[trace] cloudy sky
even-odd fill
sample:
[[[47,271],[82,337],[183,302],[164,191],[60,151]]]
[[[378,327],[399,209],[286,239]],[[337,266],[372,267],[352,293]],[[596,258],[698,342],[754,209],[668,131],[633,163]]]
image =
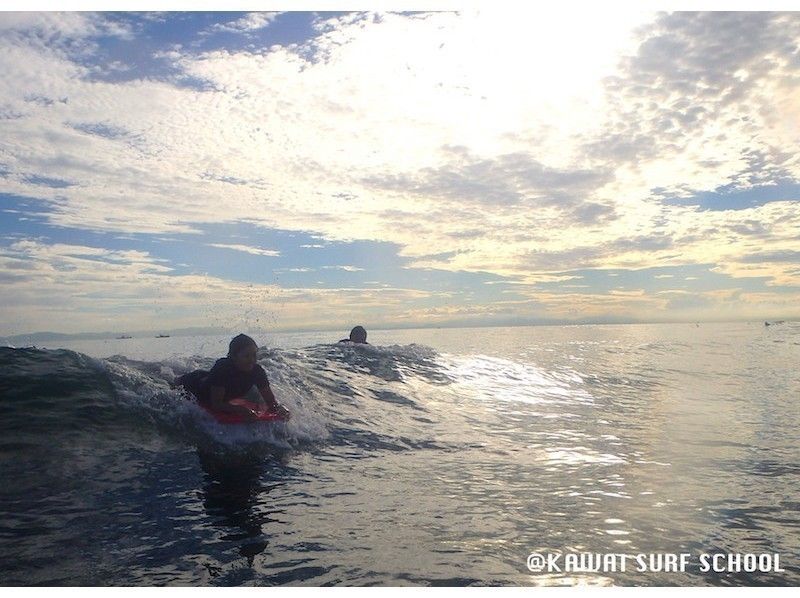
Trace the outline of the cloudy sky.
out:
[[[422,13],[0,13],[0,336],[37,331],[115,331],[203,326],[296,329],[536,322],[800,317],[800,13],[660,13],[595,9],[515,12],[505,9]]]

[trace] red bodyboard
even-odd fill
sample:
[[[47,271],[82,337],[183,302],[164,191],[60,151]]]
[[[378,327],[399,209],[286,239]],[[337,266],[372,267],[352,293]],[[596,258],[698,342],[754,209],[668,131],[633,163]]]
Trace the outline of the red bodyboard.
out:
[[[243,398],[229,400],[230,404],[243,406],[252,410],[256,413],[257,417],[256,421],[286,421],[285,417],[278,413],[264,408],[259,404]],[[218,411],[202,404],[201,407],[214,417],[218,422],[227,424],[254,423],[254,421],[247,419],[242,415]]]

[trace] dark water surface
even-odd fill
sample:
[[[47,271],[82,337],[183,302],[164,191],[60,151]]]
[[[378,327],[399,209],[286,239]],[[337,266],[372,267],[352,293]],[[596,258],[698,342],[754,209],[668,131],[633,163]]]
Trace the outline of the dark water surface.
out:
[[[314,344],[305,336],[279,338],[279,348],[262,348],[258,354],[277,395],[294,413],[288,424],[219,425],[168,385],[175,375],[213,363],[226,339],[174,339],[86,344],[73,350],[0,348],[0,581],[5,585],[612,585],[798,585],[800,577],[800,323],[769,327],[753,324],[592,326],[373,332],[369,348]],[[529,553],[779,553],[783,572],[635,572],[531,573],[525,563]]]

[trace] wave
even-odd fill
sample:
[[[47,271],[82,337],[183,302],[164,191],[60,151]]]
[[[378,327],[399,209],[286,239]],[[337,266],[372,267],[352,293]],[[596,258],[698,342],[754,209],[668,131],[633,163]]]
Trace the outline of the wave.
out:
[[[167,441],[193,445],[203,450],[230,452],[307,450],[337,458],[369,458],[377,453],[428,450],[449,452],[472,448],[462,431],[487,427],[498,431],[518,425],[519,413],[512,403],[534,405],[532,416],[561,419],[574,416],[560,407],[567,404],[590,407],[594,399],[579,387],[581,379],[573,373],[560,371],[547,372],[528,364],[483,356],[466,357],[441,354],[424,345],[364,346],[339,344],[290,349],[261,348],[256,357],[265,369],[277,398],[293,412],[289,422],[266,422],[233,426],[218,423],[172,383],[178,376],[198,368],[209,369],[215,361],[211,357],[173,357],[159,361],[139,361],[119,355],[99,360],[68,350],[0,348],[0,406],[4,439],[0,446],[8,450],[42,442],[42,438],[57,438],[59,442],[72,442],[83,437],[114,440],[125,434],[139,444],[158,435]]]
[[[179,375],[195,369],[212,367],[214,359],[199,356],[179,357],[153,362],[130,359],[120,355],[100,360],[69,350],[0,348],[0,406],[5,450],[13,450],[38,439],[57,437],[61,443],[78,437],[157,432],[173,440],[245,450],[261,445],[282,451],[329,443],[350,445],[361,450],[402,450],[427,446],[428,440],[416,438],[413,427],[431,420],[425,418],[426,408],[419,392],[422,386],[439,387],[454,383],[435,350],[417,345],[384,347],[337,345],[319,345],[295,350],[259,349],[258,360],[265,368],[276,396],[293,414],[291,421],[231,426],[217,423],[182,391],[170,386]]]

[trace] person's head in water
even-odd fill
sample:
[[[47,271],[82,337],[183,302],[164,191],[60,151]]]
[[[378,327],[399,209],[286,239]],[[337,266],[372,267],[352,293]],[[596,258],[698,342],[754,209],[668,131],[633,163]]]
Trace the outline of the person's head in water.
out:
[[[364,327],[360,326],[355,326],[351,331],[348,339],[352,342],[362,344],[366,344],[367,333]]]
[[[256,364],[257,344],[252,338],[244,334],[239,334],[230,341],[228,354],[228,358],[232,360],[236,368],[242,371],[251,371]]]

